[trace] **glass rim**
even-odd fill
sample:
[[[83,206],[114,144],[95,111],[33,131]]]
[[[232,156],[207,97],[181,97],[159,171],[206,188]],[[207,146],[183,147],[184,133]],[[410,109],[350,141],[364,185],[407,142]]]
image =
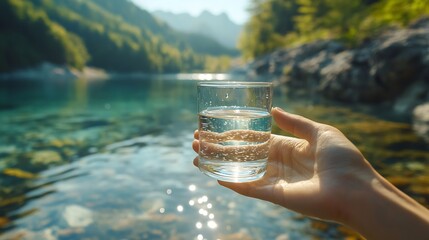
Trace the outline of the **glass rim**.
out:
[[[274,83],[270,82],[257,82],[237,81],[204,81],[202,82],[198,82],[197,86],[206,87],[215,87],[219,88],[234,87],[272,87]]]

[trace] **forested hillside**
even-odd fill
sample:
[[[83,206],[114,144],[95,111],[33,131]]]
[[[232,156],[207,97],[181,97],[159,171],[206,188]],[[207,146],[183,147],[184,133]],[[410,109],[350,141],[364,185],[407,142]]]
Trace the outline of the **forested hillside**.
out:
[[[229,58],[223,55],[233,55],[233,51],[222,46],[212,39],[196,34],[187,34],[175,32],[166,24],[155,19],[147,12],[139,8],[129,1],[119,0],[4,0],[0,2],[2,12],[0,19],[0,71],[8,71],[33,66],[44,61],[79,68],[89,65],[111,71],[172,72],[209,70],[214,71],[226,68]]]
[[[252,0],[250,8],[251,18],[245,27],[240,39],[239,46],[245,58],[250,59],[263,55],[281,47],[296,45],[320,39],[337,39],[351,46],[358,45],[366,39],[376,36],[387,28],[396,27],[402,27],[422,16],[429,15],[429,0]]]

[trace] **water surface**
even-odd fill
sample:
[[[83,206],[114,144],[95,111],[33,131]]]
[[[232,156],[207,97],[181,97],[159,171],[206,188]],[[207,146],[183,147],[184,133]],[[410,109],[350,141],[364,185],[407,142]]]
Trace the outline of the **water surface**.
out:
[[[240,196],[218,185],[216,181],[207,177],[191,164],[196,155],[191,148],[193,132],[197,127],[196,98],[196,82],[183,76],[132,77],[89,81],[84,79],[51,81],[14,79],[0,82],[0,204],[0,239],[248,239],[323,239],[342,238],[354,234],[343,227],[309,219],[273,204]],[[422,203],[427,203],[429,191],[428,166],[429,152],[426,145],[413,133],[409,124],[379,116],[370,116],[362,110],[317,103],[307,97],[290,96],[283,88],[276,87],[274,105],[335,125],[345,132],[354,141],[381,172]],[[281,131],[274,126],[275,133]]]

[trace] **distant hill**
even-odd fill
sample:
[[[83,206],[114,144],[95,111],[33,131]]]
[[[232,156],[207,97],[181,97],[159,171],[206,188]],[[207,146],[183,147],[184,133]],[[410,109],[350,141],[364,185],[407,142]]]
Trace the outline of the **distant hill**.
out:
[[[226,66],[216,60],[226,61],[224,55],[233,56],[236,52],[201,34],[179,32],[154,17],[148,12],[138,7],[129,1],[117,0],[0,0],[0,7],[2,13],[0,17],[0,73],[34,66],[43,62],[47,62],[81,68],[87,65],[113,71],[125,72],[130,71],[138,71],[151,73],[158,72],[169,72],[200,71],[216,65]]]
[[[189,14],[185,13],[179,14],[175,14],[170,12],[160,11],[154,11],[153,14],[160,19],[164,21],[173,28],[179,31],[190,33],[195,33],[202,34],[208,37],[212,38],[216,40],[223,45],[227,47],[236,49],[237,43],[238,38],[242,28],[242,26],[234,23],[230,19],[227,14],[223,13],[218,15],[215,15],[207,11],[203,11],[198,17],[194,17]]]

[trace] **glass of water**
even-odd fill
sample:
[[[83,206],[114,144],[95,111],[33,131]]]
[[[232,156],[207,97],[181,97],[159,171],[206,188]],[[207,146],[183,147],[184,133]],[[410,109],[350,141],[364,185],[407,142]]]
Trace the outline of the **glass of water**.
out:
[[[200,147],[199,152],[199,169],[207,175],[223,181],[234,182],[245,182],[257,180],[263,176],[266,171],[271,131],[272,83],[266,82],[236,82],[215,81],[211,82],[199,82],[198,87],[199,136]]]

